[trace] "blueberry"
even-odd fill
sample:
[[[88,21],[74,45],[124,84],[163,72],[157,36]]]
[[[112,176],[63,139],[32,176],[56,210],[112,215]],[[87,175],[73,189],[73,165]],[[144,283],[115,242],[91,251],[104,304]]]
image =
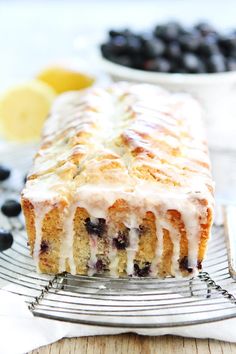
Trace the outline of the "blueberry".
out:
[[[181,57],[181,53],[182,55],[180,44],[176,41],[174,41],[170,43],[166,48],[165,54],[167,58],[172,59],[177,59],[177,60]]]
[[[131,66],[134,68],[139,69],[143,69],[144,67],[144,59],[142,55],[141,54],[137,54],[139,55],[136,55],[132,57],[132,61]]]
[[[126,37],[120,35],[113,38],[110,43],[111,43],[111,49],[113,54],[117,55],[121,55],[126,53],[127,49],[127,38],[124,38]]]
[[[6,200],[3,205],[2,204],[1,210],[4,215],[8,217],[14,217],[18,216],[21,212],[21,204],[15,200]]]
[[[110,38],[114,38],[114,37],[122,35],[122,32],[120,31],[112,30],[111,29],[108,33],[110,37]]]
[[[127,38],[133,35],[133,33],[130,29],[126,28],[127,29],[123,29],[121,32],[121,36],[122,35]]]
[[[182,28],[178,22],[171,21],[173,22],[170,22],[165,25],[159,25],[155,27],[154,31],[154,35],[158,38],[160,38],[168,42],[169,41],[171,41],[177,39],[182,30]]]
[[[188,73],[198,73],[202,71],[201,64],[197,56],[191,53],[187,53],[183,55],[182,62],[183,67],[185,68]]]
[[[115,30],[111,29],[108,33],[110,38],[113,38],[118,36],[122,36],[126,37],[132,35],[132,32],[128,29],[119,30]]]
[[[149,262],[145,262],[144,266],[141,269],[140,266],[136,263],[134,263],[134,275],[141,277],[145,277],[149,275],[150,271],[150,269],[151,263]]]
[[[165,49],[164,43],[159,39],[158,39],[152,38],[154,39],[149,39],[143,42],[143,52],[146,58],[150,58],[150,59],[160,56],[164,53]]]
[[[42,240],[40,246],[40,254],[46,253],[48,251],[49,247],[48,242],[44,240]]]
[[[191,52],[196,52],[198,49],[201,43],[201,39],[198,35],[194,34],[188,34],[181,36],[179,40],[181,47],[184,51]]]
[[[112,57],[110,59],[111,61],[117,64],[128,67],[132,67],[133,65],[132,59],[127,55],[120,55],[122,56]]]
[[[0,229],[0,251],[4,251],[8,249],[12,246],[13,242],[13,237],[12,233],[9,232],[4,230]]]
[[[0,165],[0,181],[3,181],[9,178],[11,173],[10,169],[9,169],[4,166]]]
[[[118,249],[118,250],[122,250],[126,249],[129,245],[129,238],[128,240],[129,233],[129,229],[127,228],[123,231],[119,231],[117,237],[113,239],[113,243],[114,247]]]
[[[103,56],[108,59],[109,59],[113,56],[117,56],[121,55],[126,54],[127,48],[127,39],[123,36],[119,35],[111,39],[109,42],[102,44],[100,48]]]
[[[236,71],[236,58],[228,58],[227,62],[226,66],[227,64],[227,70],[230,71]]]
[[[87,218],[85,221],[85,226],[88,233],[89,234],[93,235],[97,235],[98,237],[102,237],[105,233],[107,228],[105,219],[99,218],[96,221],[96,223],[92,222],[91,222],[90,218]]]
[[[197,262],[197,266],[198,270],[202,270],[202,261],[198,260]]]
[[[127,53],[131,54],[137,54],[141,52],[141,47],[142,45],[140,37],[134,35],[127,38]]]
[[[164,73],[170,72],[171,68],[170,62],[166,59],[164,58],[159,58],[157,59],[149,60],[144,63],[144,68],[149,71],[154,71]]]
[[[207,64],[208,70],[211,73],[218,73],[226,71],[226,68],[224,56],[220,54],[213,54],[209,59]]]
[[[198,49],[199,54],[200,54],[207,57],[208,56],[215,54],[217,54],[219,51],[219,47],[217,43],[215,38],[212,36],[208,36],[202,41]]]
[[[101,259],[98,259],[95,265],[95,267],[98,273],[100,273],[100,272],[108,270],[108,268],[106,262]]]
[[[188,257],[187,256],[183,257],[180,261],[179,259],[179,264],[180,270],[183,270],[181,271],[185,270],[189,272],[190,273],[192,273],[193,269],[194,268],[189,267],[188,264]]]
[[[177,22],[171,21],[164,24],[157,25],[152,32],[141,34],[134,33],[129,30],[110,30],[108,41],[101,46],[102,55],[109,60],[124,66],[138,69],[163,73],[197,73],[231,71],[235,70],[236,50],[236,31],[223,36],[217,32],[213,26],[206,22],[202,22],[191,28],[184,28]]]
[[[173,66],[171,72],[172,73],[174,73],[187,74],[188,72],[184,67],[180,66]]]
[[[206,36],[210,34],[216,33],[216,32],[215,28],[208,23],[206,22],[201,22],[197,24],[196,24],[194,28],[200,32],[202,36]]]
[[[236,47],[236,34],[233,33],[226,36],[222,36],[220,37],[218,42],[220,47],[225,55],[231,55],[234,51],[235,53]]]
[[[165,25],[157,25],[154,30],[154,35],[158,38],[165,39],[166,27]]]
[[[111,43],[106,43],[102,44],[100,48],[101,50],[102,55],[103,57],[108,59],[112,57],[113,53],[112,51],[112,47]]]

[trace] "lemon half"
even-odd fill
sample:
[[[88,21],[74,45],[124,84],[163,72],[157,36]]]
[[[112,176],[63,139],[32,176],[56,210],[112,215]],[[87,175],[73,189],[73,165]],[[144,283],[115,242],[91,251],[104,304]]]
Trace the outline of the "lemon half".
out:
[[[49,85],[59,94],[68,91],[79,90],[84,89],[91,86],[94,82],[94,78],[68,67],[58,66],[52,66],[47,68],[42,71],[37,75],[37,79],[41,80]]]
[[[37,140],[40,136],[41,130],[44,122],[50,110],[53,101],[56,96],[54,89],[42,81],[34,80],[29,82],[13,87],[4,93],[0,99],[0,125],[2,134],[4,138],[17,141],[30,141]]]

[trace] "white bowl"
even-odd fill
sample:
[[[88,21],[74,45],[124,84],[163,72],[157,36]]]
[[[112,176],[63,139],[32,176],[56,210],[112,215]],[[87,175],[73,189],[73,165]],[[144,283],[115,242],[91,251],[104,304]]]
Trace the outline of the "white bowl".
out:
[[[194,96],[202,103],[205,112],[204,117],[207,124],[208,134],[211,147],[217,148],[236,149],[236,72],[232,72],[205,74],[178,74],[149,72],[130,68],[116,64],[99,56],[99,60],[101,68],[110,75],[112,79],[116,81],[121,80],[136,82],[144,82],[159,85],[171,91],[178,91],[187,92]]]

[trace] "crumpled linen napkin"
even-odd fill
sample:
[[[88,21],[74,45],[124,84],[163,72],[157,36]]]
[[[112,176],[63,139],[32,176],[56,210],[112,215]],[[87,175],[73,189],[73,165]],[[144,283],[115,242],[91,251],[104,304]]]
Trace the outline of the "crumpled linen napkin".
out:
[[[191,326],[170,328],[146,329],[113,328],[75,324],[52,320],[50,320],[34,317],[28,309],[23,297],[7,292],[3,290],[0,290],[0,331],[1,335],[0,346],[0,354],[22,354],[37,348],[54,342],[64,337],[75,337],[97,335],[107,335],[118,334],[128,332],[134,332],[143,335],[151,335],[156,336],[170,334],[189,337],[202,338],[213,338],[226,341],[236,342],[236,318],[212,323]]]

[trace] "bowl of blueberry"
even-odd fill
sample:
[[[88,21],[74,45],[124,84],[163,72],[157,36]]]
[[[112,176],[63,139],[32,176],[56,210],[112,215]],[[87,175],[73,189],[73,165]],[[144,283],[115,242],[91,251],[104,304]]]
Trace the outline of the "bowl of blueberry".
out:
[[[209,24],[204,22],[196,24],[190,28],[186,28],[177,22],[167,22],[169,23],[157,25],[152,31],[145,33],[137,33],[127,29],[117,31],[113,30],[109,30],[107,40],[101,44],[101,49],[102,57],[110,63],[116,64],[129,69],[137,70],[134,75],[126,74],[138,79],[138,75],[145,72],[149,80],[155,82],[155,74],[195,74],[192,78],[198,74],[215,74],[236,71],[236,30],[225,33],[221,33]]]
[[[115,80],[124,80],[157,84],[174,91],[187,91],[201,100],[206,108],[207,118],[214,121],[223,114],[222,107],[224,107],[224,115],[232,116],[233,108],[236,115],[236,30],[221,32],[205,21],[188,28],[175,21],[162,24],[159,24],[147,33],[138,33],[129,29],[117,30],[110,30],[105,41],[100,46],[100,58],[103,69]]]

